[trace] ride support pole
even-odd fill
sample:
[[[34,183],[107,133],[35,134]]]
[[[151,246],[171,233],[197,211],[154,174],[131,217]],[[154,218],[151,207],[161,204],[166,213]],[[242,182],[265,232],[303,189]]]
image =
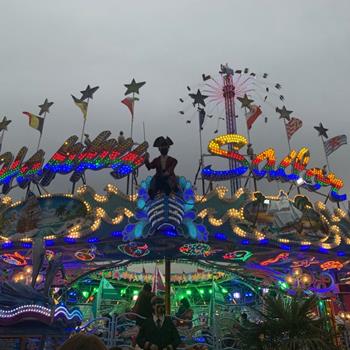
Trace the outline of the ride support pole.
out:
[[[171,300],[170,296],[171,286],[171,260],[168,258],[166,258],[165,261],[165,303],[166,315],[170,315],[171,309]]]

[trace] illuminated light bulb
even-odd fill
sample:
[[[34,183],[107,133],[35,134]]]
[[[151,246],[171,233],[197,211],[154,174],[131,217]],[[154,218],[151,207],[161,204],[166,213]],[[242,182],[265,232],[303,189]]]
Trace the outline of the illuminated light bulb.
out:
[[[285,280],[287,280],[285,281],[289,284],[293,284],[294,282],[294,278],[290,275],[288,275]]]
[[[43,280],[43,275],[39,274],[37,278],[37,283],[39,283],[40,284]]]
[[[33,270],[32,267],[33,266],[28,266],[30,265],[26,266],[24,269],[24,272],[27,274],[31,274]]]
[[[300,268],[297,268],[293,269],[293,275],[296,276],[300,276],[302,274],[302,270]]]
[[[309,284],[311,281],[311,277],[309,275],[305,274],[302,276],[302,282],[305,284]]]

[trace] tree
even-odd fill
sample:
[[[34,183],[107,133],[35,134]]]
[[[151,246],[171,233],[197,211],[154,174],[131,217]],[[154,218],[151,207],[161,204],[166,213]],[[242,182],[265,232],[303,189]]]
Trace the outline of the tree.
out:
[[[332,334],[323,318],[316,318],[311,314],[317,307],[318,298],[315,296],[306,297],[296,296],[290,297],[278,295],[280,296],[268,296],[264,298],[265,303],[264,311],[260,313],[263,321],[259,324],[252,323],[247,326],[241,326],[239,332],[242,348],[252,350],[270,350],[274,349],[287,350],[327,350],[336,349],[332,342]]]

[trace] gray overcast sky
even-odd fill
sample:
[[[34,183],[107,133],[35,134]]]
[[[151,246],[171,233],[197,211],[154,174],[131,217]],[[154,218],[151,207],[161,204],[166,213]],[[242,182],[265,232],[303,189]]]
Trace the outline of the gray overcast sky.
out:
[[[321,143],[313,126],[322,121],[332,136],[342,133],[350,134],[349,91],[350,69],[350,2],[346,0],[244,0],[181,0],[171,1],[159,0],[135,1],[59,0],[6,1],[0,0],[0,116],[5,115],[13,121],[5,137],[3,150],[15,152],[23,145],[29,145],[31,153],[37,145],[38,132],[28,127],[28,119],[20,113],[26,111],[38,113],[37,105],[42,103],[46,97],[55,102],[46,121],[42,144],[48,159],[69,135],[80,134],[82,122],[80,111],[73,105],[70,94],[76,94],[88,84],[101,86],[90,105],[86,131],[93,135],[109,128],[115,136],[121,130],[129,130],[129,112],[121,103],[125,89],[123,84],[130,82],[133,77],[138,81],[148,81],[141,91],[141,100],[136,107],[136,138],[142,141],[142,120],[146,123],[147,140],[151,142],[158,134],[168,135],[176,141],[171,153],[179,158],[177,173],[193,179],[198,159],[197,126],[186,126],[184,117],[179,116],[179,97],[186,95],[186,85],[194,85],[200,81],[202,73],[217,74],[220,63],[228,62],[234,68],[248,67],[257,72],[269,72],[271,80],[282,83],[287,107],[295,111],[294,115],[303,119],[304,127],[293,137],[293,146],[297,148],[307,144],[311,149],[312,165],[324,165]],[[276,115],[270,115],[268,124],[258,123],[251,133],[257,150],[262,150],[271,145],[277,149],[278,159],[282,158],[287,150],[283,125]],[[330,157],[331,167],[346,181],[346,192],[350,194],[349,157],[349,146],[344,146]],[[90,184],[98,188],[112,179],[107,176],[88,176]],[[68,179],[61,176],[51,188],[54,192],[68,190]],[[210,120],[204,131],[204,144],[214,136],[215,122]],[[244,122],[240,117],[239,128],[245,131]],[[151,148],[151,156],[158,153]]]

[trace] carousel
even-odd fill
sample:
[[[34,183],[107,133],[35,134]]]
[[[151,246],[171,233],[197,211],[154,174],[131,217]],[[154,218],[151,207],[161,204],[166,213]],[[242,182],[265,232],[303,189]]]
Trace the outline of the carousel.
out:
[[[253,319],[259,317],[253,310],[259,308],[264,294],[278,291],[287,295],[316,293],[324,302],[324,307],[334,325],[350,311],[348,280],[350,271],[350,216],[344,205],[347,198],[343,190],[343,180],[326,167],[310,167],[310,150],[304,147],[281,156],[273,149],[253,150],[249,132],[253,124],[263,114],[262,107],[252,104],[254,91],[246,84],[253,82],[266,92],[265,75],[259,80],[256,74],[245,70],[236,70],[221,65],[220,80],[203,75],[203,90],[208,96],[190,91],[191,105],[199,121],[200,153],[199,167],[194,184],[176,172],[176,164],[182,160],[169,156],[177,141],[165,136],[157,137],[152,145],[159,150],[160,155],[150,161],[147,141],[135,144],[132,138],[113,138],[110,131],[104,131],[92,138],[84,132],[89,101],[97,88],[87,88],[80,99],[72,97],[84,116],[82,137],[70,136],[49,160],[45,160],[44,151],[40,149],[41,131],[37,152],[26,160],[27,147],[21,148],[17,155],[7,152],[1,154],[0,184],[3,189],[0,204],[1,273],[0,298],[0,344],[25,349],[25,344],[33,342],[46,349],[77,331],[99,332],[109,346],[131,342],[135,329],[134,303],[144,283],[151,283],[154,292],[165,296],[167,314],[175,315],[181,300],[187,299],[194,311],[190,326],[181,327],[184,344],[204,343],[213,348],[221,341],[225,327],[244,310]],[[203,152],[202,133],[205,118],[210,116],[205,98],[221,102],[226,114],[226,133],[212,138],[207,147],[213,165],[205,165],[208,156]],[[91,170],[96,172],[108,168],[112,177],[102,193],[97,193],[87,182],[85,174]],[[68,193],[50,193],[49,187],[57,175],[70,175],[73,190]],[[284,106],[276,109],[285,124],[289,146],[292,135],[301,127]],[[128,97],[123,101],[133,116],[133,107],[140,88],[145,84],[133,82],[126,85]],[[241,102],[248,129],[248,137],[237,133],[235,105]],[[325,127],[321,124],[315,128],[321,137],[327,156],[332,153]],[[24,199],[16,201],[10,193],[14,187],[25,190]],[[279,184],[277,193],[264,193],[264,182]],[[28,112],[30,122],[37,118],[43,122],[51,104],[46,99],[43,118]],[[140,179],[137,175],[139,167],[150,169],[150,176]],[[217,157],[228,162],[225,169],[217,170]],[[126,179],[126,188],[122,190],[116,181]],[[333,141],[333,151],[341,146]],[[38,130],[39,124],[30,125]]]

